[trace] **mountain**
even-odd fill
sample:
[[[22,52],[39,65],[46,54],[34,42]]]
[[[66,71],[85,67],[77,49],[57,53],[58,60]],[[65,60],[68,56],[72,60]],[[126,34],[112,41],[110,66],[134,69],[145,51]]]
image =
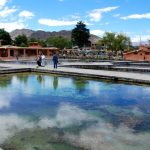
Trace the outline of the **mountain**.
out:
[[[17,37],[19,35],[25,34],[27,37],[27,38],[31,38],[30,37],[35,31],[27,29],[18,29],[14,30],[11,32],[10,33],[11,38],[14,40],[16,36]]]
[[[61,36],[66,38],[71,39],[71,31],[63,30],[56,32],[57,31],[49,32],[48,32],[40,30],[36,31],[28,29],[17,29],[11,32],[10,33],[11,38],[14,40],[16,36],[17,37],[19,35],[25,34],[28,38],[34,38],[42,40],[46,40],[47,38],[57,36]],[[90,37],[90,41],[95,43],[97,41],[101,38],[95,35],[91,34]]]
[[[63,30],[58,32],[52,31],[54,32],[48,32],[40,30],[39,31],[35,31],[30,37],[30,38],[34,38],[41,39],[45,40],[50,37],[55,37],[53,36],[57,37],[55,36],[61,36],[67,38],[69,38],[70,40],[71,36],[71,31],[69,31]]]

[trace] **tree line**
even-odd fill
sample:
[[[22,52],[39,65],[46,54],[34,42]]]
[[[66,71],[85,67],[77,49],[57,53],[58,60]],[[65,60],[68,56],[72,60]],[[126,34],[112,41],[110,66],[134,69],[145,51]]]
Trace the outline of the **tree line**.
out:
[[[48,46],[52,46],[57,47],[61,49],[68,48],[72,48],[73,46],[77,46],[82,49],[84,47],[91,46],[91,43],[89,39],[90,37],[90,30],[88,29],[87,28],[85,23],[81,21],[78,21],[76,25],[71,34],[71,39],[65,38],[61,36],[55,37],[49,37],[49,38],[45,40],[33,39],[35,38],[28,39],[25,34],[19,35],[13,40],[11,38],[8,32],[7,33],[4,29],[0,29],[0,36],[1,44],[4,45],[12,45],[24,47],[28,47],[29,43],[32,42],[37,42],[44,47]],[[132,48],[130,38],[123,34],[121,33],[107,32],[97,41],[96,46],[97,44],[97,49],[101,49],[102,47],[108,50],[116,53],[119,51],[122,53],[123,53],[125,49],[129,49],[128,50]]]

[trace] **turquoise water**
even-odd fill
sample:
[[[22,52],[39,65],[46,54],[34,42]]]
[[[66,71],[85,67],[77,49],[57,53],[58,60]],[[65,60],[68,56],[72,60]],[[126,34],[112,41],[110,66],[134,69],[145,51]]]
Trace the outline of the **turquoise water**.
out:
[[[0,149],[27,150],[96,150],[149,150],[150,144],[150,87],[148,86],[132,85],[120,83],[105,82],[94,80],[81,78],[58,76],[43,74],[23,73],[25,74],[17,74],[4,76],[0,77]]]

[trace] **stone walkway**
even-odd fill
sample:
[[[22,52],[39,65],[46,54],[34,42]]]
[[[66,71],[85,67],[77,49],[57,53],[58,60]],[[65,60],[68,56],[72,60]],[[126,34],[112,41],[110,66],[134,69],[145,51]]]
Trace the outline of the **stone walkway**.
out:
[[[52,65],[50,65],[43,67],[36,68],[36,66],[34,65],[26,65],[18,64],[0,63],[0,74],[8,73],[21,72],[25,72],[29,71],[47,73],[56,74],[67,75],[76,76],[93,78],[100,79],[104,79],[118,81],[128,82],[139,83],[150,84],[150,74],[146,73],[125,72],[121,71],[117,71],[101,70],[86,69],[67,67],[58,67],[57,69],[53,69]]]

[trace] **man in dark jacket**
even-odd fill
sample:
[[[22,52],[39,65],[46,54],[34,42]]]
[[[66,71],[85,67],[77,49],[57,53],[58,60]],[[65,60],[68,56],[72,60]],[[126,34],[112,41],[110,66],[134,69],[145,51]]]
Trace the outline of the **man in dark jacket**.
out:
[[[37,65],[40,66],[41,66],[42,59],[41,54],[37,57]]]
[[[54,68],[57,68],[58,60],[58,54],[56,52],[53,56],[53,60]]]

